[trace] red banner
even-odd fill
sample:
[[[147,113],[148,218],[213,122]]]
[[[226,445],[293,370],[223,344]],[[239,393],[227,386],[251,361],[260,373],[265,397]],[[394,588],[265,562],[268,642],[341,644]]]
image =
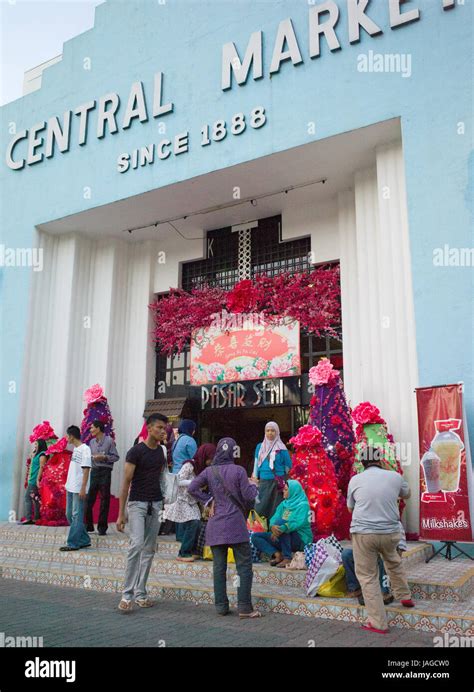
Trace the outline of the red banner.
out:
[[[417,401],[420,455],[420,537],[429,540],[469,542],[473,541],[473,482],[468,437],[463,406],[463,384],[454,384],[416,389]]]

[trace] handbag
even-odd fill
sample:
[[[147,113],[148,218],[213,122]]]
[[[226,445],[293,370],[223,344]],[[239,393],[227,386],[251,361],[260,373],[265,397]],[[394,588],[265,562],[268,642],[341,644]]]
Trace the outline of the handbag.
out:
[[[295,569],[302,570],[306,569],[304,552],[300,551],[294,553],[291,563],[286,567],[289,569]]]
[[[161,474],[160,481],[161,489],[164,500],[164,504],[172,504],[177,501],[178,493],[178,479],[177,475],[170,472],[167,464],[165,463]]]

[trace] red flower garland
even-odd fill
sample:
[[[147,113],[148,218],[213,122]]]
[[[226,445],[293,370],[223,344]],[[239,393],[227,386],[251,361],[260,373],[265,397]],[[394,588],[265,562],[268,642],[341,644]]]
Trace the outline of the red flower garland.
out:
[[[200,289],[195,289],[188,293],[180,289],[172,289],[169,295],[148,306],[153,310],[155,322],[153,337],[161,352],[169,355],[182,352],[189,341],[193,331],[199,328],[209,326],[213,315],[222,311],[226,303],[226,292],[219,288],[208,287]]]
[[[333,328],[341,319],[339,267],[319,267],[311,272],[294,274],[288,272],[272,277],[263,274],[258,276],[254,280],[246,279],[238,282],[230,292],[217,287],[205,287],[193,290],[189,293],[180,289],[170,289],[170,294],[149,305],[154,314],[155,324],[153,338],[161,352],[168,355],[179,354],[189,342],[193,331],[210,325],[214,315],[219,314],[224,310],[229,310],[235,313],[261,313],[270,322],[275,322],[287,316],[300,321],[300,325],[308,332],[316,335],[327,334],[337,336]]]

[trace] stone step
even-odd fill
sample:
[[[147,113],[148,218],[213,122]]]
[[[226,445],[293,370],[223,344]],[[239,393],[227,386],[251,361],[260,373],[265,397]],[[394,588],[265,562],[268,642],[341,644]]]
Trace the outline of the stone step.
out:
[[[64,545],[68,532],[68,527],[51,527],[30,525],[26,526],[20,526],[15,523],[4,522],[0,524],[0,543],[19,543],[23,541],[27,544],[39,545],[43,544]],[[122,551],[128,548],[129,540],[127,535],[117,532],[115,528],[110,527],[107,536],[100,536],[95,533],[90,535],[92,548],[106,547],[108,551]],[[404,555],[405,564],[424,563],[425,559],[432,554],[433,549],[431,544],[423,542],[409,542],[407,551]],[[173,536],[160,536],[157,542],[161,553],[173,556],[177,556],[180,545]],[[342,541],[343,547],[350,547],[350,541]]]
[[[100,547],[93,547],[75,552],[61,552],[58,547],[63,543],[45,543],[22,541],[3,541],[0,545],[0,566],[30,565],[63,566],[71,565],[84,574],[93,569],[112,569],[124,572],[127,558],[127,550],[125,546],[120,550],[109,550],[107,544],[97,537],[96,543]],[[474,594],[474,565],[466,558],[460,558],[452,563],[447,563],[444,558],[438,557],[428,564],[421,562],[411,563],[407,560],[406,571],[414,599],[422,600],[433,600],[459,602],[467,599]],[[212,580],[212,561],[197,561],[193,563],[183,563],[176,561],[175,549],[179,544],[159,539],[157,546],[157,552],[150,572],[160,578],[164,576],[187,576],[192,579]],[[284,586],[296,589],[299,595],[304,595],[305,570],[291,570],[272,567],[266,562],[254,564],[254,577],[255,583]],[[229,575],[236,575],[235,565],[229,563]]]
[[[86,574],[82,564],[54,562],[27,561],[23,564],[18,558],[3,558],[1,568],[2,577],[53,585],[120,593],[123,586],[123,569],[88,566]],[[366,618],[365,608],[352,599],[305,598],[296,588],[282,585],[255,583],[253,590],[254,606],[261,611],[362,623]],[[474,636],[474,598],[470,597],[467,601],[456,603],[433,601],[419,601],[415,608],[405,609],[398,603],[387,607],[389,626],[428,632],[434,636],[443,633]],[[180,600],[202,604],[213,604],[212,582],[208,579],[191,577],[188,572],[161,576],[151,573],[148,584],[150,597],[165,600]],[[229,599],[232,607],[236,605],[236,590],[231,573],[228,580]]]

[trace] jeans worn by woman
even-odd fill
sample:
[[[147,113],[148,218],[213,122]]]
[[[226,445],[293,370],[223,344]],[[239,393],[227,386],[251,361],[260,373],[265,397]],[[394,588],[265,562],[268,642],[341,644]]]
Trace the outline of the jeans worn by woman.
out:
[[[219,614],[226,614],[229,610],[229,602],[227,594],[226,576],[227,574],[227,557],[228,549],[232,548],[234,555],[238,577],[237,588],[237,606],[239,614],[247,614],[252,613],[253,609],[251,595],[253,576],[251,550],[249,541],[243,543],[224,545],[216,545],[211,547],[213,558],[213,571],[215,602],[216,609]]]
[[[251,550],[247,525],[247,514],[254,505],[257,494],[257,486],[249,482],[246,471],[235,463],[239,450],[234,438],[224,438],[219,441],[213,463],[195,478],[188,488],[188,493],[197,500],[207,505],[212,499],[212,512],[206,527],[206,544],[210,546],[213,554],[213,563],[215,602],[218,613],[225,614],[229,609],[226,587],[227,553],[229,547],[233,548],[239,581],[237,592],[239,614],[246,615],[253,613],[251,598],[251,591],[253,574]]]
[[[179,535],[180,535],[181,546],[179,552],[179,557],[190,557],[195,554],[197,539],[201,524],[200,520],[191,520],[176,525],[180,527]],[[178,537],[178,530],[177,532],[177,539]]]
[[[302,551],[304,548],[304,544],[300,536],[296,530],[290,533],[283,533],[277,538],[273,539],[273,534],[270,532],[254,533],[251,539],[254,546],[258,551],[263,552],[272,556],[275,552],[282,552],[284,559],[292,559],[292,552]]]
[[[40,519],[40,503],[39,490],[37,485],[35,484],[28,483],[25,493],[24,503],[25,505],[25,516],[26,520],[31,521],[36,521]]]

